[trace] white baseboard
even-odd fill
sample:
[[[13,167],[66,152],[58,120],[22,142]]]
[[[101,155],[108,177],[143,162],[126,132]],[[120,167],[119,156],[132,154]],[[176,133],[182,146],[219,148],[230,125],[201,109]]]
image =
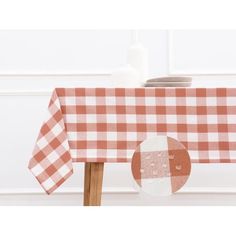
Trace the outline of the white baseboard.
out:
[[[153,197],[134,190],[129,188],[108,188],[103,190],[102,199],[102,206],[236,206],[236,188],[219,188],[215,189],[211,188],[206,189],[202,188],[187,188],[170,196],[164,197]],[[83,193],[82,189],[67,188],[69,189],[61,189],[60,191],[56,192],[49,196],[42,191],[30,189],[29,193],[29,189],[10,191],[8,190],[0,192],[0,206],[83,206]]]
[[[176,193],[177,195],[188,194],[236,194],[236,188],[232,187],[184,187]],[[37,188],[17,188],[19,189],[13,188],[15,189],[0,189],[0,195],[45,195],[45,193],[43,189]],[[103,194],[139,194],[139,191],[133,188],[129,187],[107,187],[103,189]],[[69,194],[83,194],[83,189],[81,188],[75,188],[71,187],[73,188],[60,188],[56,190],[53,194],[54,195]]]
[[[0,189],[0,195],[19,195],[23,194],[36,195],[45,195],[45,191],[43,189],[39,188],[14,188],[10,189]],[[115,188],[109,187],[111,188],[104,188],[103,190],[103,194],[137,194],[138,192],[138,191],[132,188],[127,187],[123,187]],[[70,188],[58,188],[53,194],[53,195],[64,194],[83,194],[83,189],[81,188],[76,188],[72,187]]]

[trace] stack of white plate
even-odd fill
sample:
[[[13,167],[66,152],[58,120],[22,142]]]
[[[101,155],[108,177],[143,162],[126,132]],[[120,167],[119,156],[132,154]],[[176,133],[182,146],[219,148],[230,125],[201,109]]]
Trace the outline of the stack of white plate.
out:
[[[190,77],[183,77],[177,76],[179,77],[170,76],[172,77],[163,77],[155,78],[147,80],[145,84],[144,83],[144,87],[190,87],[192,83],[192,78]]]

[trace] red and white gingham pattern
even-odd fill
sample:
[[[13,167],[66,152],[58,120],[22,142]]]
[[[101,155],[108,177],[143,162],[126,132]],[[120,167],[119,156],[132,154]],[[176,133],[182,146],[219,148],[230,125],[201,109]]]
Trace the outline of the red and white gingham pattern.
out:
[[[80,88],[70,89],[59,88],[54,91],[49,107],[50,116],[43,125],[30,165],[30,169],[48,192],[52,191],[64,181],[72,172],[72,166],[71,161],[78,162],[129,162],[135,149],[144,139],[160,135],[167,135],[176,139],[183,143],[190,155],[192,162],[204,163],[215,162],[236,162],[236,88],[111,88]]]
[[[29,168],[33,174],[37,179],[46,192],[49,194],[62,184],[73,172],[72,161],[64,122],[59,101],[56,92],[54,92],[49,105],[48,110],[48,117],[42,127],[35,147],[33,152],[33,156],[29,163]]]

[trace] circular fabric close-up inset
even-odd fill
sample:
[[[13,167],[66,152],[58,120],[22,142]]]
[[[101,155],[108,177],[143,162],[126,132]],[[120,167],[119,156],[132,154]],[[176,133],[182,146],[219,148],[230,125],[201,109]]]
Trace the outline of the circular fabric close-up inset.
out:
[[[170,137],[161,135],[155,137],[144,140],[137,148],[134,152],[131,165],[133,177],[143,192],[156,196],[167,196],[179,190],[186,182],[190,174],[191,170],[191,161],[188,152],[182,143]]]

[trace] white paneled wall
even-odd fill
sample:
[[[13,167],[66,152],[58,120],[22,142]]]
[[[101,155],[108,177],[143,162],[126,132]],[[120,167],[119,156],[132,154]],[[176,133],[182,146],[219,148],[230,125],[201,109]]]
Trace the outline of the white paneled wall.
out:
[[[177,31],[173,31],[169,32],[169,67],[170,73],[175,74],[184,74],[197,75],[201,74],[205,75],[212,74],[217,75],[222,74],[227,75],[231,74],[235,76],[236,72],[236,30],[181,30]]]
[[[32,30],[30,31],[0,31],[0,74],[36,74],[61,74],[76,74],[86,72],[99,73],[110,72],[118,67],[126,64],[126,53],[128,48],[132,42],[132,30],[95,30],[59,31],[55,30],[49,31],[42,31]],[[150,74],[166,74],[166,45],[167,31],[150,30],[152,31],[140,31],[139,38],[149,50],[150,58]]]
[[[43,191],[27,169],[27,165],[44,116],[51,93],[54,87],[100,87],[105,86],[109,87],[114,85],[110,75],[111,71],[126,63],[126,52],[131,41],[132,31],[122,31],[0,31],[0,167],[0,204],[4,204],[6,200],[5,196],[12,196],[16,194],[39,194],[39,202],[54,204],[51,200],[40,195]],[[170,32],[158,30],[141,30],[139,34],[140,39],[149,52],[150,77],[164,75],[171,73],[194,74],[194,86],[200,87],[207,86],[236,86],[236,74],[232,73],[235,61],[231,61],[229,67],[225,66],[219,69],[217,65],[218,61],[209,62],[209,71],[217,76],[211,77],[204,75],[207,61],[204,62],[204,68],[199,62],[204,51],[198,52],[193,48],[195,39],[197,40],[196,32],[191,32],[191,36],[184,32]],[[236,192],[236,165],[193,165],[192,175],[182,192],[189,193],[193,191],[202,192]],[[156,199],[148,200],[136,192],[130,170],[130,164],[107,164],[105,168],[104,185],[104,191],[108,193],[127,194],[122,200],[122,204],[129,204],[133,201],[137,204],[157,204]],[[62,197],[61,202],[70,202],[73,193],[82,191],[83,183],[83,165],[78,163],[75,167],[75,174],[58,191],[66,194]],[[106,204],[119,204],[119,198],[110,196]],[[177,205],[184,203],[174,198],[166,199],[164,204],[170,204],[174,201]],[[209,58],[212,58],[212,53],[221,54],[213,46],[207,52]],[[231,60],[235,55],[236,49],[230,40],[232,49]],[[226,73],[231,68],[231,76],[224,76],[222,72]],[[189,38],[189,46],[185,40]],[[202,40],[205,38],[200,34]],[[191,48],[192,53],[188,52]]]

